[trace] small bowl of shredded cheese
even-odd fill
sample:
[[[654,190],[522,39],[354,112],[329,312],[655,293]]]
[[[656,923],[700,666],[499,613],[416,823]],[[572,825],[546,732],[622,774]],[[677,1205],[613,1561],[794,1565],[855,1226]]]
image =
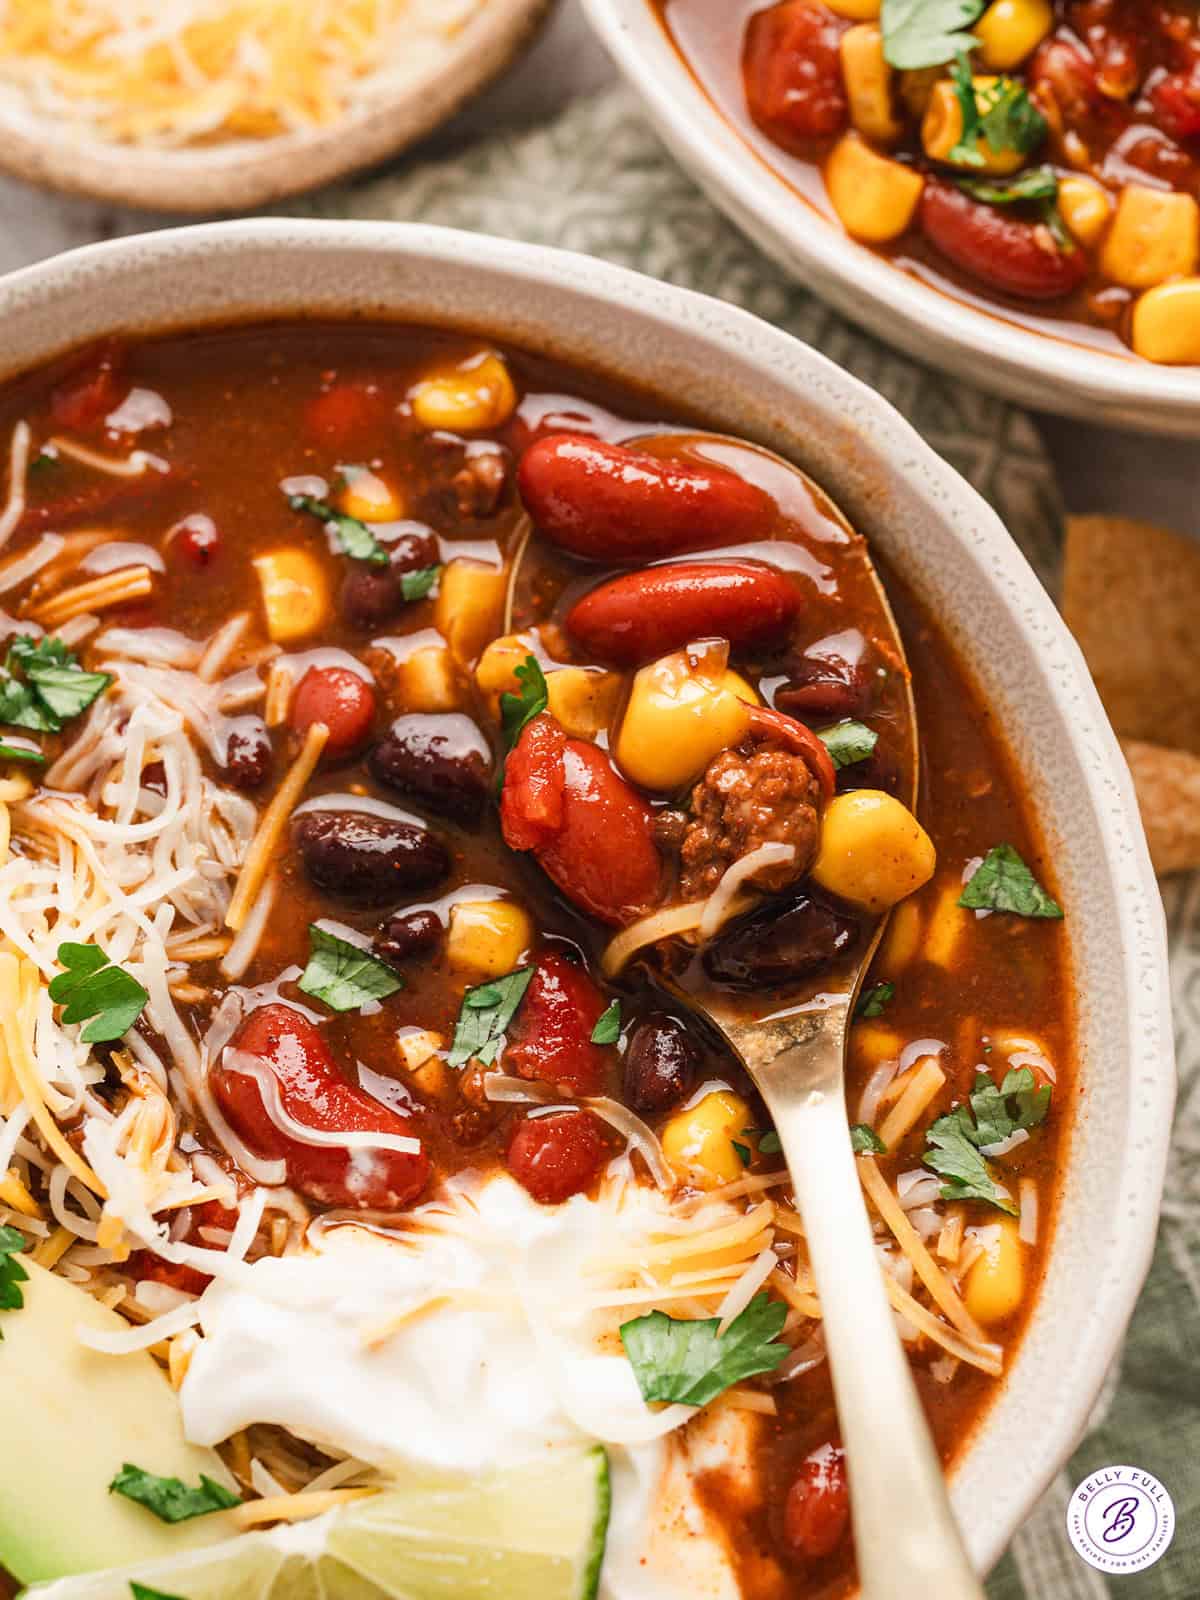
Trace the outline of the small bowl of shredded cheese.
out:
[[[499,73],[530,40],[550,0],[0,0],[0,167],[31,181],[133,205],[192,212],[241,209],[297,193],[388,156],[430,132]]]

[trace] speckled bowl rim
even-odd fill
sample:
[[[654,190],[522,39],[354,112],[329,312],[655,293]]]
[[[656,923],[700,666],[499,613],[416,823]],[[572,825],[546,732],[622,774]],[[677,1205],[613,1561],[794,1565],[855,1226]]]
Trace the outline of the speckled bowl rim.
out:
[[[74,343],[109,331],[188,327],[232,320],[347,314],[472,328],[674,394],[727,430],[745,432],[790,455],[815,476],[935,610],[1006,729],[1057,863],[1077,992],[1080,1068],[1058,1223],[1040,1298],[1001,1393],[957,1463],[951,1488],[973,1557],[982,1568],[995,1560],[1073,1446],[1117,1351],[1151,1258],[1175,1091],[1164,919],[1128,772],[1078,650],[1040,584],[993,511],[883,398],[796,339],[726,304],[575,253],[428,226],[268,219],[159,232],[86,247],[0,279],[0,318],[6,331],[0,374],[16,372]]]
[[[808,203],[734,129],[682,61],[647,0],[581,0],[587,17],[621,72],[635,88],[663,141],[713,200],[739,226],[788,271],[848,317],[907,353],[1020,403],[1115,426],[1195,438],[1200,434],[1200,368],[1161,367],[1118,352],[1107,352],[1017,324],[951,296],[901,270],[856,241]]]

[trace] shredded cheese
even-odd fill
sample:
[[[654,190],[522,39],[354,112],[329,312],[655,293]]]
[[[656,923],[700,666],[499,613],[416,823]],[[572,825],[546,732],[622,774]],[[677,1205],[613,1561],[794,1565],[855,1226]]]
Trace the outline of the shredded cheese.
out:
[[[30,615],[50,632],[80,614],[92,613],[141,598],[151,593],[154,587],[151,569],[145,565],[136,565],[114,571],[59,592],[33,609]]]
[[[892,1107],[879,1130],[879,1137],[886,1149],[890,1151],[895,1149],[912,1128],[946,1081],[946,1075],[935,1058],[927,1057],[908,1077],[903,1091]]]
[[[246,1502],[231,1511],[229,1520],[239,1531],[277,1521],[292,1523],[314,1518],[347,1502],[378,1493],[377,1487],[365,1486],[308,1492],[304,1491],[268,1499],[260,1499]]]
[[[857,1161],[860,1181],[882,1219],[891,1231],[934,1301],[954,1325],[969,1339],[983,1342],[983,1331],[971,1316],[947,1276],[937,1264],[910,1222],[872,1156],[862,1156]]]
[[[262,818],[245,858],[234,894],[225,917],[225,924],[236,933],[241,929],[266,878],[272,858],[291,814],[315,768],[329,736],[329,729],[321,722],[309,726],[302,749],[284,778]]]

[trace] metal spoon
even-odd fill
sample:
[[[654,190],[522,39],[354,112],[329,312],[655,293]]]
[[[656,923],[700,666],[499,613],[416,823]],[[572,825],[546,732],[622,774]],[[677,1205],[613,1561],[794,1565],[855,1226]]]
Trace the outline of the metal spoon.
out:
[[[886,928],[886,914],[860,945],[851,964],[771,997],[771,1010],[757,1016],[715,989],[698,994],[670,985],[682,1003],[717,1029],[744,1064],[773,1117],[785,1154],[814,1272],[847,1465],[858,1568],[864,1600],[914,1600],[935,1592],[941,1600],[984,1600],[983,1590],[965,1551],[947,1494],[943,1472],[890,1308],[850,1140],[844,1078],[847,1038],[860,985]],[[729,459],[729,450],[743,451],[798,480],[797,489],[852,538],[851,527],[812,480],[778,456],[724,436],[655,434],[629,442],[656,450]],[[861,541],[856,541],[877,609],[874,623],[903,666],[906,654],[887,596]],[[904,798],[915,803],[918,778],[916,710],[905,672],[908,728]],[[518,569],[528,543],[524,538],[514,553],[507,622],[519,600]]]

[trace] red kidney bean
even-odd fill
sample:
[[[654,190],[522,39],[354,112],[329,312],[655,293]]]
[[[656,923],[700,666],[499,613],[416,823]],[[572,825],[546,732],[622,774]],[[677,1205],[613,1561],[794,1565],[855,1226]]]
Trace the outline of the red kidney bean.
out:
[[[789,682],[774,693],[774,707],[793,717],[835,719],[857,715],[866,710],[871,695],[866,640],[858,630],[852,629],[817,641],[787,663]]]
[[[721,468],[681,463],[579,435],[558,435],[538,440],[523,453],[518,470],[518,488],[533,520],[549,540],[576,555],[610,565],[638,563],[680,553],[763,539],[771,530],[775,513],[773,502],[760,488]]]
[[[383,567],[353,561],[343,584],[340,599],[342,614],[352,626],[367,631],[381,627],[401,612],[406,603],[403,593],[402,574],[437,564],[440,558],[438,540],[430,530],[412,529],[385,546],[389,556],[389,566]]]
[[[653,840],[653,810],[616,772],[605,754],[588,742],[569,738],[553,718],[543,713],[527,726],[508,760],[501,800],[501,820],[505,841],[512,849],[533,851],[542,868],[573,903],[605,922],[620,923],[631,921],[658,901],[662,862]]]
[[[231,719],[226,742],[226,758],[223,770],[228,781],[238,789],[249,790],[261,787],[272,771],[274,756],[270,735],[263,720],[259,716],[248,715]]]
[[[1171,74],[1159,80],[1150,90],[1150,97],[1159,124],[1171,138],[1181,141],[1200,140],[1200,66],[1187,73]]]
[[[218,1106],[237,1134],[258,1157],[286,1161],[288,1184],[324,1205],[389,1210],[410,1204],[426,1185],[430,1168],[424,1151],[409,1153],[386,1150],[350,1152],[343,1147],[308,1144],[279,1129],[269,1113],[256,1078],[220,1063],[208,1078]],[[411,1137],[415,1133],[410,1119],[343,1079],[317,1027],[295,1008],[276,1002],[253,1011],[233,1042],[235,1049],[262,1060],[277,1079],[281,1107],[296,1123],[324,1133],[371,1132]]]
[[[1105,115],[1104,98],[1098,87],[1094,62],[1079,46],[1052,36],[1041,45],[1030,62],[1027,75],[1030,87],[1039,100],[1052,102],[1060,110],[1064,122],[1082,132],[1092,117]]]
[[[1058,246],[1046,225],[1003,214],[998,208],[976,201],[952,185],[930,179],[923,190],[919,214],[922,230],[931,243],[957,267],[996,290],[1022,298],[1037,300],[1058,299],[1078,287],[1088,272],[1087,254],[1078,247],[1066,251]]]
[[[559,1204],[592,1186],[611,1151],[603,1126],[589,1111],[568,1111],[526,1118],[517,1124],[507,1150],[507,1163],[512,1176],[541,1204]]]
[[[378,931],[372,943],[373,953],[390,965],[398,965],[409,960],[431,955],[442,940],[445,930],[440,918],[433,911],[421,910],[399,914],[388,919]]]
[[[808,4],[803,0],[791,0],[755,13],[746,30],[742,67],[748,108],[754,121],[776,142],[790,149],[842,131],[848,120],[848,105],[839,53],[839,41],[849,24],[823,7]]]
[[[793,1553],[817,1561],[832,1554],[845,1536],[849,1520],[849,1496],[844,1453],[841,1447],[827,1442],[811,1452],[801,1465],[788,1491],[784,1509],[784,1533],[787,1542]]]
[[[856,934],[854,921],[808,894],[800,894],[784,912],[775,907],[743,917],[706,947],[703,960],[708,977],[736,990],[756,990],[781,986],[825,968],[851,947]]]
[[[692,1087],[698,1074],[699,1055],[681,1022],[664,1013],[652,1013],[637,1024],[631,1037],[624,1063],[624,1099],[634,1110],[659,1114],[671,1109],[682,1101]]]
[[[346,756],[364,742],[369,734],[375,717],[376,699],[372,685],[358,673],[348,668],[335,666],[313,667],[306,671],[295,691],[289,713],[290,727],[303,736],[315,723],[324,723],[330,730],[324,753],[335,758]]]
[[[203,569],[211,565],[219,553],[222,541],[219,531],[210,517],[198,513],[186,517],[172,528],[167,535],[167,549],[194,568]]]
[[[441,881],[449,871],[449,856],[439,837],[423,828],[406,822],[362,812],[312,811],[302,814],[293,824],[292,833],[308,876],[318,888],[363,905],[381,905],[401,899],[406,893],[430,888]]]
[[[70,430],[92,428],[114,410],[130,387],[122,375],[126,354],[125,347],[110,338],[92,346],[77,356],[73,369],[53,390],[50,399],[50,410],[54,425]]]
[[[520,1076],[548,1083],[568,1093],[583,1096],[602,1092],[611,1056],[605,1048],[591,1043],[590,1034],[608,1003],[582,966],[561,955],[553,954],[540,958],[513,1026],[504,1059]]]
[[[803,723],[779,711],[763,707],[753,707],[750,713],[749,730],[752,737],[767,743],[779,744],[805,760],[821,788],[824,799],[829,801],[836,789],[836,771],[826,747],[816,734]]]
[[[589,656],[621,667],[648,661],[702,637],[722,637],[736,647],[768,648],[784,639],[799,609],[799,592],[785,575],[766,566],[751,562],[696,563],[651,568],[614,579],[591,591],[573,606],[566,619],[567,630]]]
[[[371,751],[367,763],[374,777],[385,786],[423,801],[435,812],[468,823],[478,821],[488,797],[491,751],[475,723],[463,713],[435,714],[412,713],[396,720],[387,734]]]

